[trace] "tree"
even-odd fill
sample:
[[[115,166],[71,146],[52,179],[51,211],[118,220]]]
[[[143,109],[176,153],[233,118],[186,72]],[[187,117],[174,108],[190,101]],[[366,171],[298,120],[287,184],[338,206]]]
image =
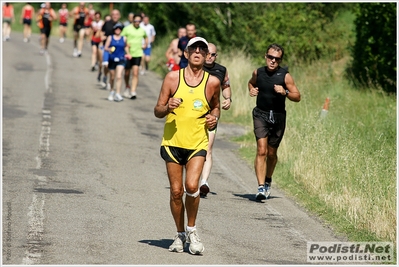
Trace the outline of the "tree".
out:
[[[352,52],[353,60],[351,65],[350,74],[357,83],[362,84],[379,86],[384,90],[388,92],[396,92],[397,65],[396,67],[397,57],[396,53],[397,49],[397,30],[396,3],[385,3],[360,3],[357,13],[357,18],[355,22],[356,26],[356,42]]]

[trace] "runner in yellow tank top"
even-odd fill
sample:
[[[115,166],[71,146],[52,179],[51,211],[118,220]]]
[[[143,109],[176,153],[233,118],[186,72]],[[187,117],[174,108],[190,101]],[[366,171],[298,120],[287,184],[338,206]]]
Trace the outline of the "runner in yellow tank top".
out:
[[[219,79],[206,73],[203,69],[205,58],[209,55],[207,41],[200,37],[191,38],[184,52],[188,62],[188,66],[182,70],[169,72],[165,77],[154,112],[155,116],[159,118],[166,118],[160,156],[165,160],[170,186],[170,206],[177,230],[177,234],[169,250],[173,252],[183,252],[186,242],[190,243],[189,250],[191,254],[201,254],[205,249],[197,233],[196,220],[200,200],[199,193],[199,181],[205,160],[208,143],[208,129],[214,129],[217,125],[217,121],[220,115],[220,83]],[[185,228],[185,210],[187,215],[187,225]],[[183,194],[186,193],[185,201],[183,201]],[[186,176],[184,181],[183,172]]]

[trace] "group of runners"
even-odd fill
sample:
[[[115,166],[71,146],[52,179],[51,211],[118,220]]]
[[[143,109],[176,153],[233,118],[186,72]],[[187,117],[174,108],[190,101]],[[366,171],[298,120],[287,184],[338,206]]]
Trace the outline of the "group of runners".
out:
[[[108,15],[104,15],[99,11],[94,10],[93,5],[80,2],[70,10],[67,3],[62,3],[60,9],[56,12],[51,6],[50,2],[41,3],[39,10],[35,11],[31,3],[27,3],[22,7],[21,22],[24,26],[24,42],[30,42],[32,30],[32,22],[36,21],[40,31],[40,54],[47,53],[50,35],[52,30],[54,21],[59,20],[59,42],[64,43],[67,35],[68,23],[73,20],[73,48],[72,57],[81,58],[83,49],[87,42],[91,49],[90,68],[93,72],[98,71],[97,79],[104,89],[110,90],[108,100],[119,102],[125,98],[136,99],[139,74],[144,75],[148,70],[151,57],[151,46],[155,39],[156,33],[154,26],[149,22],[149,16],[141,12],[137,14],[129,13],[128,20],[124,23],[120,22],[121,16],[119,10],[115,9]],[[11,25],[14,20],[13,4],[4,3],[3,8],[3,41],[10,41]],[[121,89],[123,79],[125,83],[125,89],[122,98]]]

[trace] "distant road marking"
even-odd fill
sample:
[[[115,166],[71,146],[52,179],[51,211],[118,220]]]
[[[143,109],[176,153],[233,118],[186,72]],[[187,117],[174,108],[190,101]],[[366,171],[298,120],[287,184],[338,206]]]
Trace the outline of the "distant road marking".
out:
[[[40,264],[43,250],[42,248],[42,244],[44,232],[44,220],[45,216],[44,212],[45,200],[45,194],[33,192],[32,202],[29,207],[28,218],[28,227],[29,231],[27,237],[27,244],[24,258],[22,260],[22,264],[27,265]],[[44,109],[44,104],[43,102],[42,115],[42,125],[39,140],[39,151],[36,157],[36,169],[41,169],[43,164],[44,159],[48,158],[50,150],[51,118],[51,110]],[[46,93],[53,93],[50,84],[50,79],[52,70],[51,63],[51,59],[48,53],[45,54],[47,69],[44,79]],[[42,186],[47,184],[47,177],[36,175],[38,185]]]

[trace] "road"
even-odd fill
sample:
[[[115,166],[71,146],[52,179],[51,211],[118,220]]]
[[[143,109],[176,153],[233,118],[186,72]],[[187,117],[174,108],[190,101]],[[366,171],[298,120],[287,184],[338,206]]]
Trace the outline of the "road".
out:
[[[137,100],[125,100],[119,103],[107,101],[108,91],[101,89],[96,79],[96,74],[90,71],[89,45],[85,44],[82,58],[72,58],[72,39],[60,44],[56,38],[51,38],[48,55],[40,55],[37,34],[30,43],[22,43],[22,35],[13,32],[11,41],[2,43],[3,112],[2,117],[3,181],[2,194],[3,264],[19,264],[88,265],[92,264],[133,265],[249,265],[306,264],[306,241],[343,241],[318,219],[308,213],[277,188],[273,188],[271,199],[261,203],[254,201],[256,181],[252,167],[238,157],[236,145],[228,141],[229,136],[242,134],[245,129],[221,122],[214,150],[214,164],[210,180],[211,191],[206,199],[201,199],[197,227],[205,248],[203,256],[195,256],[188,253],[172,253],[168,250],[176,231],[169,207],[169,187],[164,163],[159,154],[164,120],[156,118],[153,113],[162,81],[160,77],[150,72],[140,77]]]

